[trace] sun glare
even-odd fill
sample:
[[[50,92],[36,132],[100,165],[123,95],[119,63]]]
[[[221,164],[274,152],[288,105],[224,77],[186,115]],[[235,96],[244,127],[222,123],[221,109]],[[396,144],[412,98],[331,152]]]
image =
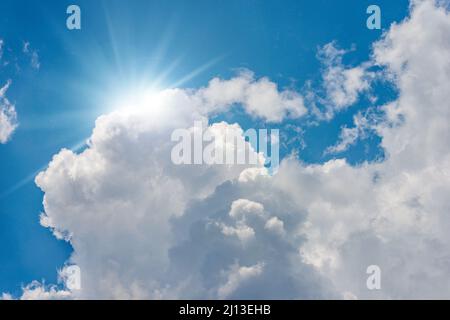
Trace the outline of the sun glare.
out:
[[[113,107],[114,111],[129,113],[142,113],[142,112],[154,114],[158,114],[161,110],[161,99],[162,95],[160,90],[150,89],[146,89],[144,90],[131,90],[124,94],[119,94],[114,100]]]

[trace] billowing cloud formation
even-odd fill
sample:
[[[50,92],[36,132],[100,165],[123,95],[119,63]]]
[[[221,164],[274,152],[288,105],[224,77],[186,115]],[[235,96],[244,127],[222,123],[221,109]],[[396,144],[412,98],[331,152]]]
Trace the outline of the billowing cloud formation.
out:
[[[446,262],[450,257],[450,251],[447,232],[450,203],[444,197],[450,190],[450,158],[448,121],[450,113],[449,101],[450,67],[450,17],[444,8],[437,8],[432,0],[415,2],[410,18],[402,23],[392,26],[384,39],[375,45],[374,62],[386,66],[399,90],[399,97],[397,101],[382,107],[386,115],[386,121],[377,126],[388,159],[381,164],[366,164],[357,168],[350,167],[342,161],[336,161],[314,168],[312,174],[302,168],[298,170],[291,169],[290,179],[297,181],[302,177],[308,177],[309,190],[304,192],[318,196],[317,201],[309,202],[309,222],[304,227],[304,232],[309,240],[302,250],[304,257],[332,279],[341,291],[350,291],[359,297],[372,297],[376,295],[392,298],[425,298],[450,296],[449,267]],[[383,273],[383,291],[369,294],[360,278],[364,276],[365,267],[371,264],[379,264]],[[308,174],[294,177],[294,172],[303,172]],[[300,204],[305,205],[312,198],[308,197]],[[318,191],[313,192],[311,186],[320,186]],[[300,195],[303,189],[297,189]]]
[[[23,295],[21,296],[21,300],[60,300],[69,299],[72,297],[72,293],[68,290],[60,290],[55,286],[47,287],[35,281],[23,288]],[[6,296],[5,299],[11,298]]]
[[[0,88],[0,143],[3,144],[7,142],[17,127],[17,116],[16,111],[14,105],[10,103],[6,96],[6,92],[11,84],[9,79],[4,86]]]
[[[47,171],[38,175],[36,182],[46,193],[44,201],[45,213],[42,218],[43,224],[52,228],[58,236],[70,239],[75,251],[73,260],[83,270],[83,292],[89,297],[103,296],[108,291],[112,297],[159,297],[160,284],[157,282],[169,265],[168,254],[172,239],[170,219],[182,215],[189,201],[203,199],[214,191],[215,187],[226,181],[236,178],[246,166],[235,166],[173,165],[170,157],[173,144],[169,138],[174,128],[189,128],[197,120],[207,120],[196,111],[195,99],[187,92],[180,90],[168,90],[160,94],[156,100],[150,101],[148,108],[118,111],[99,118],[86,150],[79,155],[65,149],[54,157]],[[210,130],[216,136],[224,133],[224,126],[234,127],[221,123],[211,125]],[[90,258],[96,256],[95,261]]]
[[[220,103],[198,98],[199,93],[180,90],[166,90],[158,101],[165,108],[154,108],[155,101],[147,110],[111,113],[98,119],[87,149],[78,155],[65,149],[55,156],[47,170],[39,174],[35,182],[45,193],[42,223],[53,229],[56,235],[70,240],[75,249],[70,262],[79,265],[82,273],[82,289],[71,292],[73,298],[376,298],[450,298],[450,260],[449,233],[450,151],[448,126],[450,93],[450,14],[430,1],[419,1],[412,6],[410,18],[394,26],[375,44],[372,63],[383,67],[399,90],[398,100],[380,107],[386,118],[373,128],[381,137],[386,159],[379,163],[365,163],[357,167],[350,166],[344,159],[330,161],[324,164],[306,165],[293,158],[287,158],[281,164],[277,174],[272,176],[263,168],[246,168],[230,166],[174,166],[170,160],[170,132],[173,128],[188,127],[197,119],[205,119],[210,104],[221,105],[236,101],[233,85]],[[381,291],[371,291],[366,288],[366,267],[377,264],[382,270]],[[352,93],[348,98],[335,98],[344,105],[353,99]],[[215,80],[221,87],[227,81]]]
[[[229,80],[224,80],[217,78],[212,79],[207,87],[198,91],[197,95],[202,101],[202,105],[210,110],[210,112],[218,112],[234,104],[242,104],[246,112],[254,116],[262,118],[270,122],[281,122],[285,117],[294,118],[298,118],[305,114],[307,110],[304,105],[303,97],[295,91],[291,90],[287,90],[279,91],[276,84],[272,82],[267,78],[255,79],[253,74],[249,71],[243,71],[236,77]]]

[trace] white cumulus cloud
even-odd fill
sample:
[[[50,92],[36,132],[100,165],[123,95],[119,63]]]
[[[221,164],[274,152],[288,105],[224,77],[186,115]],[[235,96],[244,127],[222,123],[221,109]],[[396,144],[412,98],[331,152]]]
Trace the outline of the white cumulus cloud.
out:
[[[246,112],[256,117],[262,118],[270,122],[280,122],[285,118],[298,118],[306,114],[307,110],[305,106],[303,97],[297,92],[293,90],[287,89],[280,91],[275,83],[264,77],[259,79],[255,79],[254,74],[249,71],[242,71],[237,77],[227,80],[223,80],[219,78],[212,79],[207,87],[198,91],[198,96],[203,102],[204,107],[210,109],[210,112],[217,112],[229,107],[234,104],[242,104]]]
[[[262,167],[246,168],[238,166],[174,166],[170,160],[170,132],[175,128],[191,126],[195,120],[202,119],[206,122],[212,106],[219,106],[240,101],[249,112],[256,112],[250,95],[259,88],[258,79],[237,77],[238,85],[217,79],[201,91],[168,90],[159,101],[164,107],[158,116],[145,110],[113,113],[99,117],[87,148],[79,154],[66,150],[55,155],[48,168],[37,176],[36,183],[44,193],[43,224],[72,243],[74,251],[70,262],[80,267],[83,281],[82,289],[71,294],[76,298],[359,298],[450,298],[449,200],[450,182],[450,133],[448,128],[450,92],[450,14],[431,0],[414,2],[408,19],[392,26],[374,46],[372,63],[384,67],[400,93],[397,100],[380,107],[386,117],[373,128],[380,135],[387,158],[382,162],[366,163],[353,167],[342,158],[325,163],[307,165],[291,157],[283,160],[276,175],[270,175]],[[366,287],[366,267],[375,264],[382,269],[382,290],[369,292]],[[273,114],[264,107],[256,113],[270,120],[280,120],[279,115],[291,110],[292,93],[283,98],[277,90],[280,108]],[[42,292],[37,285],[26,290],[29,296],[40,296]],[[344,91],[362,87],[352,82]],[[337,95],[335,100],[343,106],[348,104]],[[207,93],[217,85],[217,94]]]

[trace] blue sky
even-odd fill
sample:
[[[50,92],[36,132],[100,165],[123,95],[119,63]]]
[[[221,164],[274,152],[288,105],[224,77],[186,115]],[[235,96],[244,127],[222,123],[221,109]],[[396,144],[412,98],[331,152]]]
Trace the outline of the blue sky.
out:
[[[20,287],[34,280],[45,279],[45,283],[56,283],[56,270],[61,268],[72,252],[70,245],[54,238],[50,231],[39,224],[43,194],[34,183],[34,175],[43,169],[61,148],[76,148],[90,135],[98,116],[108,112],[115,97],[151,81],[168,71],[158,86],[162,88],[175,85],[186,88],[195,88],[207,85],[208,81],[215,76],[229,78],[242,68],[251,69],[258,77],[267,76],[281,87],[292,87],[300,91],[308,80],[319,83],[322,67],[317,57],[318,48],[334,40],[340,48],[349,49],[353,46],[357,49],[344,56],[347,65],[356,65],[368,60],[372,43],[380,37],[382,31],[366,29],[366,9],[373,1],[350,0],[342,1],[172,1],[76,0],[82,11],[82,31],[68,31],[65,25],[66,7],[74,1],[39,1],[3,0],[0,4],[0,37],[8,51],[3,56],[16,64],[0,67],[0,83],[2,87],[9,78],[12,83],[7,93],[8,99],[15,104],[19,126],[8,143],[0,145],[0,243],[0,292],[20,293]],[[301,160],[308,163],[322,163],[336,155],[323,156],[324,150],[337,141],[341,126],[351,125],[353,114],[367,107],[367,101],[361,99],[356,105],[339,114],[331,121],[325,121],[316,126],[307,126],[306,120],[290,121],[303,127],[306,147],[300,154]],[[382,156],[377,137],[371,136],[338,156],[344,156],[353,164]],[[382,26],[386,29],[393,21],[400,21],[407,15],[408,5],[407,0],[385,1],[378,0],[377,4],[382,8]],[[236,113],[219,115],[217,119],[236,120],[244,127],[265,126],[264,122],[256,121],[236,110]],[[30,59],[22,50],[25,43],[38,54],[40,66],[33,69]],[[388,87],[378,91],[379,99],[387,101],[396,95]],[[297,146],[293,145],[281,152],[284,156]]]

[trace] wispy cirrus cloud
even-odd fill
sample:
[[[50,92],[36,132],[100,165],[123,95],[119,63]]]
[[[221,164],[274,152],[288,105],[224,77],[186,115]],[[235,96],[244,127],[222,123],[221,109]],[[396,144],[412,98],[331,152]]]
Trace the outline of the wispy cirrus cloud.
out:
[[[17,114],[14,105],[6,98],[6,93],[12,83],[9,79],[4,86],[0,88],[0,143],[4,144],[9,141],[13,133],[16,129],[18,125],[17,118]]]
[[[32,48],[30,42],[26,41],[27,42],[24,42],[22,50],[25,55],[30,59],[30,66],[34,69],[38,70],[40,67],[40,62],[39,55],[36,49]]]
[[[12,79],[8,79],[4,85],[0,89],[0,144],[4,144],[8,142],[19,125],[18,118],[15,106],[7,97],[6,94],[12,83]],[[13,76],[20,68],[20,64],[18,59],[11,48],[6,47],[3,39],[0,39],[0,64],[2,69],[12,65],[14,68],[13,73],[9,73]],[[22,49],[22,54],[23,54],[30,59],[30,66],[34,69],[40,69],[40,63],[37,51],[31,47],[30,42],[24,42]]]

